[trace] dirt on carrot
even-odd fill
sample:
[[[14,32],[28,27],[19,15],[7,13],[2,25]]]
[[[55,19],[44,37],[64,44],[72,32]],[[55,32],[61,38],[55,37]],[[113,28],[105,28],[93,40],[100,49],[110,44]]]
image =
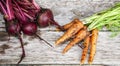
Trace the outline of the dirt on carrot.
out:
[[[57,41],[56,39],[55,45],[59,45],[61,43],[65,41],[76,34],[79,30],[83,28],[83,26],[84,26],[82,22],[77,19],[76,19],[74,24],[61,36]]]
[[[75,19],[69,23],[68,23],[64,25],[60,27],[62,27],[62,31],[68,30],[75,22],[77,20],[79,20],[77,18]],[[56,28],[57,31],[61,31],[61,29],[60,28]]]
[[[83,40],[87,35],[87,29],[84,29],[87,27],[85,27],[79,31],[75,36],[75,38],[71,41],[70,42],[65,48],[62,53],[64,54],[71,48],[76,44]]]
[[[85,39],[83,44],[84,48],[83,49],[81,59],[80,63],[83,64],[84,64],[88,51],[89,46],[90,42],[90,35],[88,35]]]
[[[98,35],[98,29],[93,29],[92,32],[92,34],[90,38],[90,53],[88,61],[89,64],[92,64],[96,51],[96,47]]]

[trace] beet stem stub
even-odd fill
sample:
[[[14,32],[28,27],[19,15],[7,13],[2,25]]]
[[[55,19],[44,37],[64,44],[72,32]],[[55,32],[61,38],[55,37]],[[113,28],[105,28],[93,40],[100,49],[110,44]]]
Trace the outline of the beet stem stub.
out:
[[[34,34],[41,40],[42,40],[46,43],[51,47],[54,47],[52,45],[45,40],[39,36],[40,35]]]
[[[63,27],[58,24],[55,20],[50,20],[50,23],[57,26],[57,27],[63,31],[64,31]]]
[[[62,27],[54,20],[50,20],[51,23],[59,27]]]
[[[19,40],[20,40],[22,51],[22,55],[20,59],[17,64],[18,66],[19,64],[22,60],[23,60],[25,56],[25,52],[24,48],[23,41],[20,35],[18,35]]]

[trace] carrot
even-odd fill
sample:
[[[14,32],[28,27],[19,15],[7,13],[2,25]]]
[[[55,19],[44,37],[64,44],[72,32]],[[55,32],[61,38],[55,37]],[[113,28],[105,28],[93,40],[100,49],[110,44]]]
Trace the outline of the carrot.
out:
[[[64,31],[70,28],[70,27],[76,22],[74,21],[79,19],[75,19],[69,23],[65,24],[66,25],[61,26],[63,31]],[[57,31],[61,31],[61,29],[60,28],[56,28]]]
[[[75,23],[62,35],[55,43],[55,45],[58,45],[71,37],[76,34],[79,30],[83,28],[83,26],[84,26],[82,22],[78,20],[75,20]]]
[[[85,46],[82,52],[81,60],[80,63],[83,64],[84,64],[87,54],[90,41],[90,36],[89,35],[85,38],[83,46],[84,45]]]
[[[65,48],[62,53],[64,54],[65,53],[73,46],[85,38],[87,34],[87,29],[81,29],[75,36],[75,37]]]
[[[96,51],[96,46],[98,35],[98,30],[97,29],[93,29],[92,32],[92,34],[90,38],[90,53],[88,61],[89,64],[92,64]]]

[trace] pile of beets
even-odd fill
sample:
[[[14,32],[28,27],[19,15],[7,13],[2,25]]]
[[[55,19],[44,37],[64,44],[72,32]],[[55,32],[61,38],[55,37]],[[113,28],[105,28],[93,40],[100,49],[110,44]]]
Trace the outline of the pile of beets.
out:
[[[38,5],[35,1],[36,0],[0,0],[0,12],[3,16],[4,22],[5,20],[5,25],[6,31],[8,34],[9,35],[15,36],[16,37],[20,40],[22,49],[22,54],[21,58],[17,64],[18,64],[22,61],[25,56],[25,53],[23,43],[21,36],[21,34],[23,34],[31,36],[35,36],[40,37],[38,38],[44,41],[51,46],[49,43],[36,34],[38,25],[40,27],[46,27],[50,25],[57,25],[55,26],[60,27],[60,25],[56,22],[54,20],[53,14],[51,10],[49,9],[43,8]]]

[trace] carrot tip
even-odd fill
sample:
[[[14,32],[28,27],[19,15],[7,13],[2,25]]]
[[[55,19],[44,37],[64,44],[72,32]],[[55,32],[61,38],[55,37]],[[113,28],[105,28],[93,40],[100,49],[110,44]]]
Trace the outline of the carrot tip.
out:
[[[62,54],[65,54],[67,52],[63,51]]]
[[[63,51],[62,54],[65,54]]]
[[[59,45],[58,44],[57,40],[55,43],[55,46]]]
[[[80,63],[80,66],[82,66],[82,63]]]
[[[81,61],[80,64],[81,65],[85,63]]]
[[[91,65],[93,63],[91,62],[87,62]]]
[[[57,46],[58,45],[55,41],[55,46]]]

